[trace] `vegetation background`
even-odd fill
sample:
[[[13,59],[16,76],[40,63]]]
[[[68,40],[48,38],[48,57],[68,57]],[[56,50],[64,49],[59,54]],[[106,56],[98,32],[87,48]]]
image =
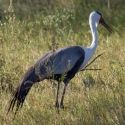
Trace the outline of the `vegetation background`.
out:
[[[125,51],[125,1],[123,0],[25,0],[0,0],[0,124],[3,125],[124,125],[125,123]],[[41,55],[46,52],[57,47],[62,47],[74,45],[82,45],[88,47],[91,43],[91,35],[88,20],[89,14],[94,10],[101,12],[105,20],[113,29],[113,33],[111,34],[103,27],[100,24],[98,28],[99,44],[94,57],[103,52],[103,55],[94,62],[89,68],[101,68],[101,71],[91,71],[87,70],[83,72],[79,72],[71,81],[68,86],[64,103],[66,107],[64,110],[60,110],[59,115],[54,107],[56,87],[56,82],[45,80],[34,85],[27,97],[23,107],[13,120],[13,112],[6,116],[6,115],[10,100],[14,89],[16,88],[24,73],[30,66],[34,64]],[[61,87],[63,87],[62,83]]]

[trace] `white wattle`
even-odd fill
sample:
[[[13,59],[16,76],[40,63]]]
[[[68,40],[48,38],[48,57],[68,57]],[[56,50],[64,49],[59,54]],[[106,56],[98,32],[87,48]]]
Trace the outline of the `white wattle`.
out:
[[[80,46],[84,49],[85,53],[85,58],[82,65],[81,66],[79,70],[85,69],[84,68],[86,65],[90,60],[94,54],[98,44],[97,28],[98,21],[97,23],[94,19],[94,17],[93,19],[90,15],[89,22],[92,34],[92,45],[91,43],[90,47],[86,48],[82,46]]]

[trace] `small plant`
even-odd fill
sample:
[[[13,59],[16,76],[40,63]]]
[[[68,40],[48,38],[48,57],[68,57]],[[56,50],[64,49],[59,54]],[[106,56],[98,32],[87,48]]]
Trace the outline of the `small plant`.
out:
[[[51,15],[45,16],[43,19],[43,25],[44,29],[49,30],[56,33],[56,34],[60,35],[64,33],[65,32],[69,32],[67,31],[71,30],[72,26],[70,25],[72,25],[74,20],[75,20],[74,10],[72,10],[64,9],[60,11],[57,9],[55,9],[54,13]]]

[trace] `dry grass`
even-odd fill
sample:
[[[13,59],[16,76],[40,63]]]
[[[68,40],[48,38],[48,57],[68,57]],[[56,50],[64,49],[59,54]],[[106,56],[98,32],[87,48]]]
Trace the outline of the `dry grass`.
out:
[[[125,72],[125,53],[124,49],[125,45],[125,37],[123,33],[117,30],[112,33],[107,35],[107,31],[103,28],[100,26],[98,27],[99,31],[99,44],[95,56],[103,52],[103,56],[96,60],[89,68],[101,68],[101,71],[89,71],[79,72],[71,81],[68,86],[64,103],[66,107],[64,110],[60,109],[59,115],[54,107],[56,87],[55,81],[51,82],[46,80],[41,82],[34,85],[31,90],[27,97],[23,107],[18,113],[14,120],[13,117],[13,112],[6,116],[7,110],[13,89],[16,87],[27,68],[35,63],[35,62],[41,55],[49,50],[53,36],[55,37],[55,41],[59,44],[59,47],[67,46],[72,45],[82,45],[86,46],[90,45],[91,41],[91,35],[88,31],[89,29],[89,25],[85,26],[85,30],[81,30],[88,21],[83,21],[81,27],[74,24],[76,23],[75,15],[71,15],[75,12],[71,11],[65,13],[64,10],[60,13],[63,15],[57,16],[55,12],[53,18],[57,21],[58,27],[54,24],[53,20],[48,20],[48,16],[41,18],[43,19],[37,18],[36,20],[38,21],[28,20],[19,21],[13,13],[11,8],[6,12],[7,14],[6,21],[1,22],[0,27],[0,40],[1,44],[0,49],[0,121],[1,125],[38,125],[65,125],[84,125],[121,125],[125,124],[125,78],[124,80]],[[66,14],[73,17],[71,23],[70,31],[67,23],[65,26],[65,30],[61,30],[61,25],[57,20],[61,21],[62,17]],[[63,85],[62,83],[60,93],[62,92]],[[47,26],[42,22],[46,21]],[[42,26],[47,29],[48,30],[43,29]],[[105,31],[101,32],[102,28]],[[76,31],[73,30],[77,27]],[[56,32],[60,30],[62,32]],[[68,19],[63,21],[67,21]],[[50,22],[52,25],[50,26]]]

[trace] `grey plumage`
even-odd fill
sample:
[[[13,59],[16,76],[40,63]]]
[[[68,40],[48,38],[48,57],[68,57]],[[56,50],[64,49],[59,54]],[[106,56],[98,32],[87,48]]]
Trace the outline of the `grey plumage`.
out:
[[[37,69],[39,70],[40,68],[40,72],[43,77],[44,78],[49,77],[52,73],[57,74],[64,74],[62,73],[70,71],[72,69],[79,58],[84,55],[84,51],[81,47],[77,46],[70,46],[72,47],[62,48],[55,51],[51,51],[42,56],[35,64],[34,66],[36,70],[36,74],[37,73]]]
[[[84,60],[85,54],[84,50],[79,46],[73,46],[69,47],[58,49],[54,51],[50,51],[45,54],[32,66],[27,70],[22,79],[20,83],[14,93],[9,107],[8,112],[14,108],[15,104],[17,104],[15,114],[20,106],[21,108],[22,106],[24,101],[30,89],[34,83],[41,81],[45,79],[54,79],[58,81],[57,93],[55,106],[58,107],[63,107],[63,101],[66,89],[66,87],[69,82],[75,75],[78,71],[80,67]],[[63,81],[65,85],[64,88],[63,93],[60,104],[58,103],[58,99],[59,85],[61,81],[61,80]],[[61,78],[61,77],[64,73],[65,75],[65,76],[63,80]]]

